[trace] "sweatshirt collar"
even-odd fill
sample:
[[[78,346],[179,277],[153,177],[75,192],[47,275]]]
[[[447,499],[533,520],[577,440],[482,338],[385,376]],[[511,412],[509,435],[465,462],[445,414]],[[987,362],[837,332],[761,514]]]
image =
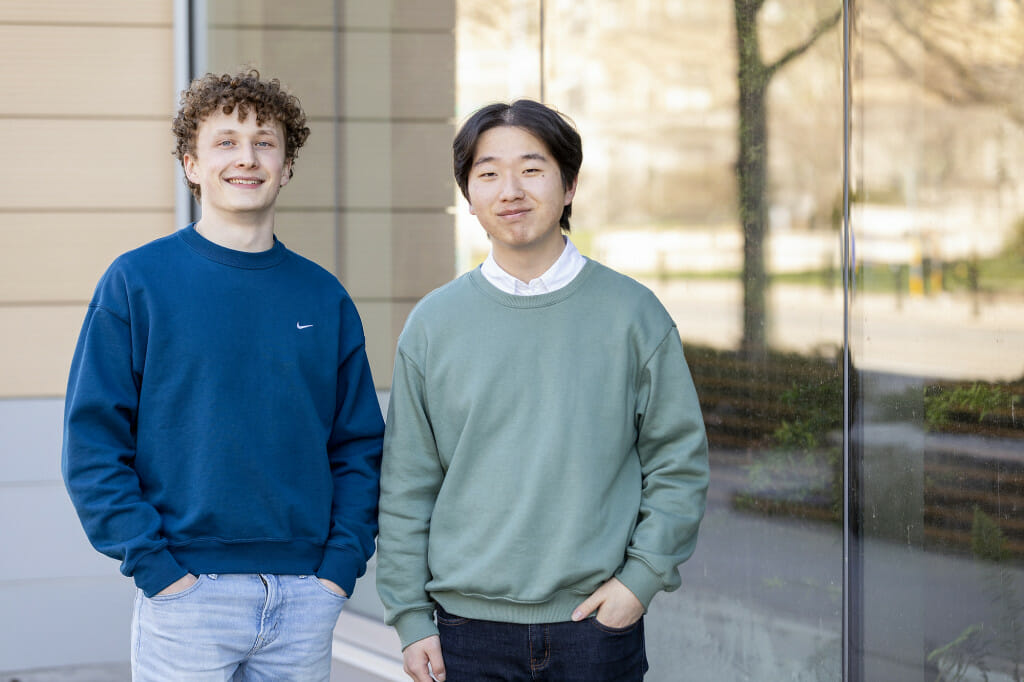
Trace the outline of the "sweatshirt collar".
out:
[[[275,236],[273,246],[269,250],[253,253],[234,250],[226,248],[208,240],[196,231],[194,222],[179,231],[180,238],[195,252],[207,259],[228,266],[245,269],[264,269],[273,267],[281,263],[287,256],[287,250],[282,242]]]
[[[497,264],[492,251],[481,266],[481,274],[493,285],[505,293],[516,295],[536,295],[554,292],[570,283],[582,270],[586,260],[568,238],[563,237],[565,245],[561,254],[554,264],[544,273],[529,282],[521,281],[503,269]]]

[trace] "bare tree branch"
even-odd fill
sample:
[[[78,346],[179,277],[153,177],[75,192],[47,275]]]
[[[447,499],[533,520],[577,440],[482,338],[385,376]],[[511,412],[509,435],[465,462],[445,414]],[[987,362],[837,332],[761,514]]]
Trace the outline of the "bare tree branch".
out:
[[[773,63],[766,67],[766,76],[770,79],[776,72],[801,55],[813,46],[818,40],[823,35],[838,23],[842,15],[842,9],[838,9],[834,14],[823,19],[818,23],[806,39],[786,52]]]
[[[869,39],[884,50],[892,59],[903,75],[911,78],[924,90],[955,106],[994,106],[1002,108],[1006,116],[1018,125],[1024,126],[1024,108],[1016,95],[1020,90],[1011,83],[1000,83],[998,77],[985,79],[985,75],[939,42],[930,38],[925,31],[919,29],[920,21],[910,21],[895,3],[890,3],[890,10],[893,21],[908,36],[918,44],[925,54],[932,58],[937,66],[947,72],[947,78],[922,77],[921,67],[911,63],[892,41],[881,38]],[[955,18],[943,17],[943,21],[955,25]]]

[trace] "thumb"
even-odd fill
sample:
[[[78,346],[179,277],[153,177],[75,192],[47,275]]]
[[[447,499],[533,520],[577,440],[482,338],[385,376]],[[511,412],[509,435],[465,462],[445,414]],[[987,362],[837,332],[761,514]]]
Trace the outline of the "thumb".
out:
[[[433,678],[439,682],[445,682],[446,678],[446,673],[445,666],[440,649],[428,653],[429,665]]]
[[[598,594],[594,593],[576,607],[571,617],[572,621],[579,621],[584,619],[591,613],[598,609],[602,601]]]

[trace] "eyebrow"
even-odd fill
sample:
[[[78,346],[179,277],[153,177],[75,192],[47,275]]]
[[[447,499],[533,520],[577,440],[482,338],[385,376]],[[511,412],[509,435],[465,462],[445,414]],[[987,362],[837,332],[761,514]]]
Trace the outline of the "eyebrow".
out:
[[[519,160],[534,160],[547,162],[548,158],[544,155],[540,153],[528,153],[520,156]],[[487,157],[482,157],[473,163],[473,167],[496,161],[499,158],[495,156],[485,156]]]
[[[272,135],[276,137],[278,136],[278,132],[274,128],[268,127],[260,128],[256,131],[256,135]],[[236,129],[219,129],[214,131],[214,136],[225,135],[234,135],[240,132]]]

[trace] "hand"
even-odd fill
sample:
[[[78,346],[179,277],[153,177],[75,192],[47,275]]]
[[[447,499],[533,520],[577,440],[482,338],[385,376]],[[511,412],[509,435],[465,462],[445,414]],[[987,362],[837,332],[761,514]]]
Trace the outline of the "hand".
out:
[[[166,596],[185,591],[196,583],[198,579],[197,577],[189,573],[186,574],[186,575],[172,583],[155,595],[156,596]]]
[[[587,617],[596,610],[596,618],[603,625],[613,628],[625,628],[635,623],[643,616],[644,606],[640,601],[622,582],[613,577],[600,586],[595,592],[577,607],[572,616],[572,621],[579,621]]]
[[[434,635],[415,642],[406,647],[403,653],[404,671],[416,682],[430,682],[434,680],[444,682],[446,678],[445,670],[441,652],[440,639],[438,635]],[[428,671],[428,662],[430,667]]]
[[[332,592],[338,595],[343,597],[348,598],[349,595],[338,585],[334,582],[330,580],[322,578],[318,578],[322,585]]]

